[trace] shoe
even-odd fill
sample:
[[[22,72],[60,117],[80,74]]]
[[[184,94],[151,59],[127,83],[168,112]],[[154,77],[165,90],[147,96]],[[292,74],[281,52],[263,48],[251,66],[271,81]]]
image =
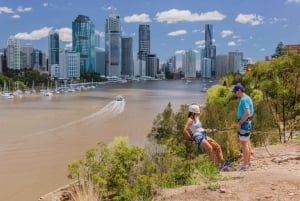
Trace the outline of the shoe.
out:
[[[225,162],[224,164],[227,166],[231,166],[233,164],[230,162]]]
[[[218,171],[222,171],[223,170],[227,167],[231,166],[232,163],[230,162],[224,162],[223,165],[221,165],[218,169]]]
[[[251,163],[247,163],[249,164],[241,164],[236,168],[234,169],[237,171],[241,171],[249,169],[251,167]]]

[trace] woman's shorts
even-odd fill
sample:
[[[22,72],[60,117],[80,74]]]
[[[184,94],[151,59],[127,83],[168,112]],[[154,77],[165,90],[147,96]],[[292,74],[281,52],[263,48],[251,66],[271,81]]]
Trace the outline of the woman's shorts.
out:
[[[200,145],[201,145],[201,144],[203,140],[203,139],[207,139],[207,136],[205,131],[201,131],[203,132],[200,132],[193,134],[193,137],[196,143]]]

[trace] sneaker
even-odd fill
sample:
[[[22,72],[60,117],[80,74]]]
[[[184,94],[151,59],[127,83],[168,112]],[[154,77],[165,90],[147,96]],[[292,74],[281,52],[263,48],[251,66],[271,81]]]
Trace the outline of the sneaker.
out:
[[[237,171],[241,171],[246,170],[251,167],[251,163],[247,163],[249,164],[241,164],[236,168],[234,169]]]
[[[231,166],[232,163],[230,162],[224,162],[223,165],[221,165],[218,169],[218,171],[222,171],[223,170],[227,167]]]
[[[227,166],[231,166],[233,164],[230,162],[225,162],[224,164]]]

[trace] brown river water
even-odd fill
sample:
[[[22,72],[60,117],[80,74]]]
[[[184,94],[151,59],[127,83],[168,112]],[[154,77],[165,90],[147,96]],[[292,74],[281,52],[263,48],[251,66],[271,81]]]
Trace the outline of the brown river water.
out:
[[[170,101],[173,109],[177,111],[180,105],[194,103],[205,104],[205,93],[201,92],[203,82],[196,80],[190,83],[180,80],[173,81],[148,81],[102,84],[95,88],[87,91],[58,94],[52,96],[32,95],[24,95],[10,100],[0,96],[0,201],[36,201],[43,195],[71,182],[66,176],[68,164],[83,157],[88,149],[97,145],[101,141],[109,143],[117,136],[128,136],[129,144],[143,146],[157,114],[162,112]],[[121,95],[125,98],[125,102],[113,100],[117,95]]]

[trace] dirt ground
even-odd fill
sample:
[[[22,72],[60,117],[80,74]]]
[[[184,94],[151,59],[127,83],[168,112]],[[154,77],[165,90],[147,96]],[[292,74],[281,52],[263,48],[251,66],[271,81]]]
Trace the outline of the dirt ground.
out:
[[[157,201],[229,201],[300,201],[300,141],[295,141],[282,144],[263,147],[253,149],[253,154],[251,160],[252,167],[245,171],[227,171],[221,172],[222,180],[212,184],[203,184],[171,189],[165,189],[160,192]]]

